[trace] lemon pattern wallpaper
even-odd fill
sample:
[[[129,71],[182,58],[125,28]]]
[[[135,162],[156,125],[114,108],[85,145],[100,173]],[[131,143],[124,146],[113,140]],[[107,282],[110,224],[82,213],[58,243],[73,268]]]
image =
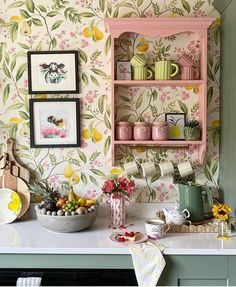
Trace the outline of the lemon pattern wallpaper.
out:
[[[196,161],[198,152],[193,148],[189,150],[178,149],[168,150],[144,147],[130,148],[122,146],[117,151],[117,166],[111,166],[111,69],[110,36],[105,30],[104,19],[110,17],[217,17],[209,32],[208,79],[208,122],[207,151],[204,166],[195,166],[196,182],[212,187],[214,191],[218,191],[219,135],[219,74],[220,60],[219,15],[212,5],[212,0],[49,0],[1,0],[0,15],[0,134],[1,152],[6,149],[5,143],[8,136],[17,140],[17,155],[23,164],[29,168],[36,179],[46,179],[54,186],[65,186],[69,183],[73,185],[76,192],[87,197],[99,197],[105,174],[122,174],[121,162],[133,155],[139,160],[149,156],[157,161],[165,154],[176,163],[187,155]],[[81,103],[81,148],[41,148],[31,149],[29,143],[29,98],[64,98],[80,97]],[[119,89],[116,103],[118,120],[142,120],[151,121],[163,119],[164,113],[173,111],[186,112],[189,118],[198,119],[198,89],[190,86],[180,88],[151,88],[144,90],[140,88]],[[77,50],[79,55],[80,91],[78,95],[64,95],[48,94],[28,95],[27,58],[27,51],[51,51],[53,50]],[[150,63],[160,57],[175,60],[185,52],[197,63],[199,55],[199,41],[196,35],[186,34],[165,38],[149,39],[143,35],[128,33],[116,45],[116,60],[130,60],[134,53],[142,53],[147,55]],[[178,193],[172,177],[162,178],[156,175],[148,179],[135,178],[137,187],[136,202],[175,202],[178,198]]]

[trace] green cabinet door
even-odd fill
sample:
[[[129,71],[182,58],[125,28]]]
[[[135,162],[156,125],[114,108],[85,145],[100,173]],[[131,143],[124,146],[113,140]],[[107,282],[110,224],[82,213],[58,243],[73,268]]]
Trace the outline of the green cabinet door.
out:
[[[227,281],[228,280],[220,279],[181,279],[179,280],[178,281],[178,286],[228,286]]]
[[[178,286],[228,286],[228,256],[200,256],[194,255],[196,256],[178,256]]]

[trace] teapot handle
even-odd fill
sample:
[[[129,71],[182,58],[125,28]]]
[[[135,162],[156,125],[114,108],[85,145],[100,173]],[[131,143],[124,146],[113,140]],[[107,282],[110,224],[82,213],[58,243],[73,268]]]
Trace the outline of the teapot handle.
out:
[[[186,217],[186,219],[190,217],[190,211],[189,213],[188,209],[184,209],[183,212],[185,213]]]
[[[213,205],[213,199],[211,190],[206,186],[203,186],[202,189],[203,193],[204,191],[206,192],[202,194],[205,195],[206,195],[208,199],[208,203],[211,208]]]

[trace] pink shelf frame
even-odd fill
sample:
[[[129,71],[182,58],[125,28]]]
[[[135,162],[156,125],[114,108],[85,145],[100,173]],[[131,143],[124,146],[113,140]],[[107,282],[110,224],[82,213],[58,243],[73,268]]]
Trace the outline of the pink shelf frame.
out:
[[[215,21],[215,18],[189,18],[185,17],[183,18],[109,18],[105,19],[107,31],[111,33],[111,42],[112,92],[112,138],[111,142],[112,164],[115,165],[115,149],[118,144],[122,144],[135,145],[139,144],[146,145],[154,145],[170,147],[198,145],[198,164],[203,165],[206,149],[207,117],[207,51],[208,29],[211,24]],[[183,86],[188,85],[195,86],[199,86],[199,105],[200,119],[202,127],[202,141],[168,141],[162,142],[146,141],[142,142],[130,141],[115,141],[115,88],[118,86],[153,86]],[[114,59],[115,53],[114,46],[115,38],[126,32],[132,32],[152,37],[156,37],[158,36],[165,37],[177,34],[189,32],[198,34],[200,38],[200,74],[201,80],[187,81],[176,80],[166,81],[133,81],[121,81],[115,80],[115,63]]]

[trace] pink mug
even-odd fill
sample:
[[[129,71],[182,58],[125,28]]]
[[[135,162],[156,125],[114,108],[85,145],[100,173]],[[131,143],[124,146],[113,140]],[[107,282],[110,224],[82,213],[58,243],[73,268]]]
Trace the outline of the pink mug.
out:
[[[199,78],[199,72],[196,68],[188,66],[184,67],[181,67],[181,79],[184,80],[195,80]]]

